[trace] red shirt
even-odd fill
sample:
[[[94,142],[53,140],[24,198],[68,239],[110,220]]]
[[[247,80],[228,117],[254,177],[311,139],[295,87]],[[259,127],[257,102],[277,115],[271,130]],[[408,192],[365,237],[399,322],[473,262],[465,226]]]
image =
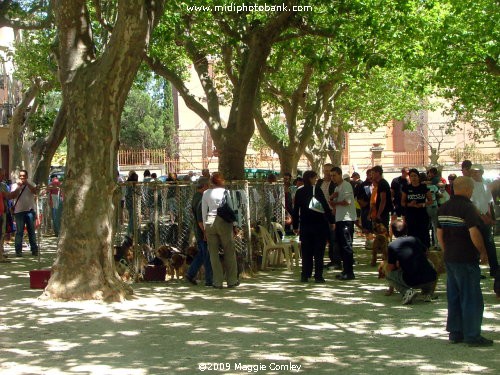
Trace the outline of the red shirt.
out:
[[[53,188],[48,189],[49,195],[49,201],[50,207],[53,207],[52,195],[58,195],[58,193],[61,197],[60,190],[61,182],[59,181],[57,177],[54,177],[51,182],[49,186]]]

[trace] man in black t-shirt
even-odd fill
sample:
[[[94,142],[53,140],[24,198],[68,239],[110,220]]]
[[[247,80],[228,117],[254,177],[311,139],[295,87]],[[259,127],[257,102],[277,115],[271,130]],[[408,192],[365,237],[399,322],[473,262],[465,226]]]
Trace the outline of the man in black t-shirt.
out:
[[[437,273],[426,257],[425,253],[427,249],[423,243],[416,237],[406,236],[406,224],[401,220],[396,220],[391,224],[392,230],[396,240],[390,243],[388,247],[388,256],[386,270],[386,278],[389,284],[403,295],[403,304],[411,304],[418,294],[418,289],[421,289],[425,301],[431,301],[437,280]]]
[[[376,221],[383,223],[387,229],[389,226],[389,217],[392,210],[391,191],[389,183],[383,178],[383,170],[381,166],[374,166],[372,169],[372,180],[377,183],[376,212]]]
[[[449,342],[454,343],[464,342],[471,346],[489,346],[493,344],[492,340],[484,338],[481,334],[481,329],[484,307],[484,303],[480,281],[480,271],[479,262],[487,262],[487,253],[479,227],[482,221],[476,208],[470,200],[474,187],[474,181],[469,177],[463,176],[457,178],[454,182],[455,195],[447,202],[440,207],[438,213],[438,227],[437,234],[440,245],[443,250],[447,273],[447,289],[448,313],[446,329],[449,333]]]
[[[394,210],[393,211],[393,221],[398,217],[404,216],[404,209],[401,204],[402,189],[409,184],[409,168],[404,166],[401,170],[401,176],[394,178],[391,183],[391,193]]]

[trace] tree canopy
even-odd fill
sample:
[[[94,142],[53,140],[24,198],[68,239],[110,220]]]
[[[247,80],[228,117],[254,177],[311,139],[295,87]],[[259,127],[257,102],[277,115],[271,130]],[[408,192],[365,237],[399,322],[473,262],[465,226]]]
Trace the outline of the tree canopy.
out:
[[[491,133],[500,142],[499,128],[500,124],[500,100],[498,95],[500,84],[500,48],[499,44],[500,34],[499,26],[500,22],[499,1],[481,0],[474,1],[448,0],[446,1],[427,1],[425,16],[432,25],[423,36],[421,46],[424,52],[420,62],[433,70],[433,74],[428,77],[436,86],[435,94],[448,100],[447,114],[452,117],[451,126],[455,126],[460,122],[469,122],[474,124],[475,135],[478,140]]]

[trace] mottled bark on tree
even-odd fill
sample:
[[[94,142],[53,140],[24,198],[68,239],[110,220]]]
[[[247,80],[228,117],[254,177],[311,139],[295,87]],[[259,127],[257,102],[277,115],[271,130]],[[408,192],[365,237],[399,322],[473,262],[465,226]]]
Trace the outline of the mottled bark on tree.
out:
[[[9,157],[10,163],[9,167],[12,181],[15,181],[21,169],[27,169],[30,177],[30,166],[28,162],[29,156],[25,155],[27,148],[25,144],[27,127],[26,116],[28,110],[31,102],[36,98],[40,91],[40,81],[34,81],[32,85],[24,92],[21,102],[15,108],[11,121],[9,129]]]
[[[52,276],[42,298],[57,300],[80,300],[95,299],[111,301],[121,300],[132,293],[132,289],[120,280],[114,266],[112,244],[115,207],[113,201],[116,188],[116,164],[120,118],[122,109],[148,43],[152,28],[163,7],[163,1],[143,0],[128,1],[118,0],[118,18],[105,51],[99,59],[95,59],[86,2],[82,0],[61,0],[55,2],[55,12],[59,35],[59,63],[63,97],[66,109],[68,151],[65,181],[65,199],[57,257],[52,269]]]
[[[36,162],[33,175],[33,181],[38,184],[45,183],[48,181],[52,159],[59,146],[66,135],[66,120],[67,116],[65,106],[61,105],[49,135],[38,143],[36,149],[33,150],[34,158]]]

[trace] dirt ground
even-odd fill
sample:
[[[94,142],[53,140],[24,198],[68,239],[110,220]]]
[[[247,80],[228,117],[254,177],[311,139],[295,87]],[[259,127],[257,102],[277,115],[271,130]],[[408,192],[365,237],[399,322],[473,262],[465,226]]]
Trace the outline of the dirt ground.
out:
[[[254,278],[242,280],[240,288],[219,290],[187,284],[181,280],[163,283],[142,283],[134,285],[135,299],[121,303],[77,302],[64,303],[44,302],[37,300],[42,291],[29,288],[29,270],[50,266],[55,256],[56,242],[54,238],[43,238],[41,264],[25,249],[23,258],[13,258],[13,247],[6,247],[12,263],[0,265],[0,374],[115,374],[120,375],[225,373],[230,374],[256,373],[261,374],[330,374],[339,371],[343,374],[499,374],[500,314],[499,301],[492,292],[492,278],[483,280],[484,306],[483,335],[496,341],[492,348],[470,348],[462,344],[448,344],[445,329],[446,299],[443,279],[437,287],[438,300],[428,303],[418,300],[412,305],[402,306],[400,295],[384,296],[385,284],[377,276],[376,269],[368,266],[370,254],[356,241],[356,280],[344,282],[334,280],[334,272],[325,273],[326,284],[300,283],[298,267],[291,272],[283,268],[259,272]]]

